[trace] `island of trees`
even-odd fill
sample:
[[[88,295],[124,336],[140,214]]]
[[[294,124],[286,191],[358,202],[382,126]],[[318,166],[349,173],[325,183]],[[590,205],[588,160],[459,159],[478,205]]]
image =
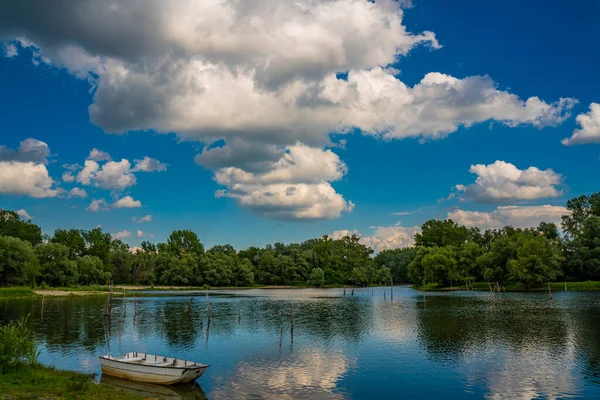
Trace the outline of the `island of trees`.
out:
[[[583,195],[566,202],[569,213],[562,218],[561,230],[553,223],[541,222],[537,228],[521,229],[510,227],[484,231],[459,225],[451,220],[429,220],[423,224],[421,232],[415,235],[415,245],[409,248],[386,250],[375,255],[372,249],[362,244],[356,235],[334,240],[328,236],[290,244],[277,243],[263,247],[251,247],[238,251],[230,245],[219,245],[206,249],[195,233],[188,230],[173,231],[165,243],[144,242],[134,253],[128,245],[97,228],[91,230],[57,229],[52,236],[43,235],[40,227],[19,217],[15,211],[0,210],[0,285],[45,285],[59,287],[78,285],[104,285],[110,282],[121,284],[152,284],[190,286],[306,285],[365,285],[413,282],[420,285],[432,284],[444,286],[472,286],[474,282],[486,282],[502,287],[508,283],[520,283],[527,287],[539,287],[547,282],[559,280],[569,281],[600,280],[600,192],[588,196]]]

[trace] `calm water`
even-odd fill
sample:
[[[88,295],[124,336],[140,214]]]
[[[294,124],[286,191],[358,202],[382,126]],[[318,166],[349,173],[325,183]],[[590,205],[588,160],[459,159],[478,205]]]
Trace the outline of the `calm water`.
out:
[[[475,399],[600,398],[600,293],[557,292],[551,302],[544,293],[505,293],[491,297],[489,293],[468,292],[426,295],[408,288],[395,288],[392,301],[388,290],[385,300],[382,288],[358,290],[344,297],[341,289],[319,290],[249,290],[210,295],[212,322],[207,326],[205,296],[195,297],[190,317],[185,312],[190,296],[138,297],[135,316],[132,298],[115,300],[110,326],[104,324],[102,298],[45,298],[43,312],[41,299],[9,300],[0,305],[0,320],[4,321],[30,314],[29,322],[41,347],[41,361],[61,368],[100,373],[97,356],[108,353],[116,355],[128,351],[143,351],[199,361],[212,365],[198,382],[208,398],[380,398]],[[290,297],[294,308],[295,324],[292,335],[290,327]],[[238,308],[242,319],[238,324]]]

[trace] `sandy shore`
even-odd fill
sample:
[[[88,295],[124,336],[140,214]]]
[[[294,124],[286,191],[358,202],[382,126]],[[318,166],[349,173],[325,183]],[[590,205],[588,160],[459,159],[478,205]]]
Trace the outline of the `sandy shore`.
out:
[[[75,291],[53,290],[34,290],[35,294],[39,296],[50,296],[54,297],[71,296],[71,295],[76,296],[97,295],[106,294],[106,292],[94,291]]]

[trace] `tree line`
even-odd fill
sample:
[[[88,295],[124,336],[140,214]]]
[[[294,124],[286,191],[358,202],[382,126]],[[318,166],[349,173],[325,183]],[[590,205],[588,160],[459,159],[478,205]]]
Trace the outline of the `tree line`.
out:
[[[43,235],[40,227],[19,217],[15,211],[0,210],[0,285],[39,285],[60,286],[116,283],[194,286],[246,286],[254,284],[275,285],[316,285],[348,284],[364,286],[391,282],[400,283],[434,284],[452,286],[484,281],[501,285],[511,282],[520,282],[531,288],[555,280],[600,280],[600,193],[580,196],[566,202],[569,213],[562,218],[562,231],[553,223],[541,222],[537,228],[519,229],[508,226],[501,229],[480,230],[459,225],[451,220],[429,220],[422,225],[421,232],[415,235],[415,245],[409,248],[385,250],[376,254],[354,235],[335,240],[328,236],[290,244],[277,243],[263,247],[252,247],[238,251],[230,245],[217,245],[207,250],[193,231],[178,230],[171,233],[165,243],[142,242],[140,249],[132,252],[128,245],[97,228],[91,230],[57,229],[52,236]]]
[[[207,250],[194,232],[187,230],[172,231],[165,243],[142,242],[140,248],[133,252],[128,245],[97,228],[91,230],[57,229],[52,236],[43,236],[40,227],[19,217],[14,211],[0,210],[0,285],[47,285],[55,287],[74,285],[91,285],[112,283],[177,285],[188,286],[246,286],[254,284],[275,285],[310,285],[343,284],[353,282],[364,285],[391,281],[390,268],[376,263],[372,256],[373,250],[360,243],[357,235],[336,240],[327,236],[291,244],[276,243],[262,248],[252,247],[238,251],[230,245],[217,245]]]

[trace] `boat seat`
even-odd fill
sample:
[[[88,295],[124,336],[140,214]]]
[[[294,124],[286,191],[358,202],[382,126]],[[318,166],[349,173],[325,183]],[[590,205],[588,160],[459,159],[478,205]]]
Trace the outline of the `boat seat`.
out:
[[[174,364],[174,362],[163,362],[161,363],[157,363],[153,364],[153,365],[161,367],[166,366],[173,366]]]
[[[123,361],[130,362],[144,361],[143,360],[145,359],[142,357],[133,357],[131,358],[127,358],[123,359]]]

